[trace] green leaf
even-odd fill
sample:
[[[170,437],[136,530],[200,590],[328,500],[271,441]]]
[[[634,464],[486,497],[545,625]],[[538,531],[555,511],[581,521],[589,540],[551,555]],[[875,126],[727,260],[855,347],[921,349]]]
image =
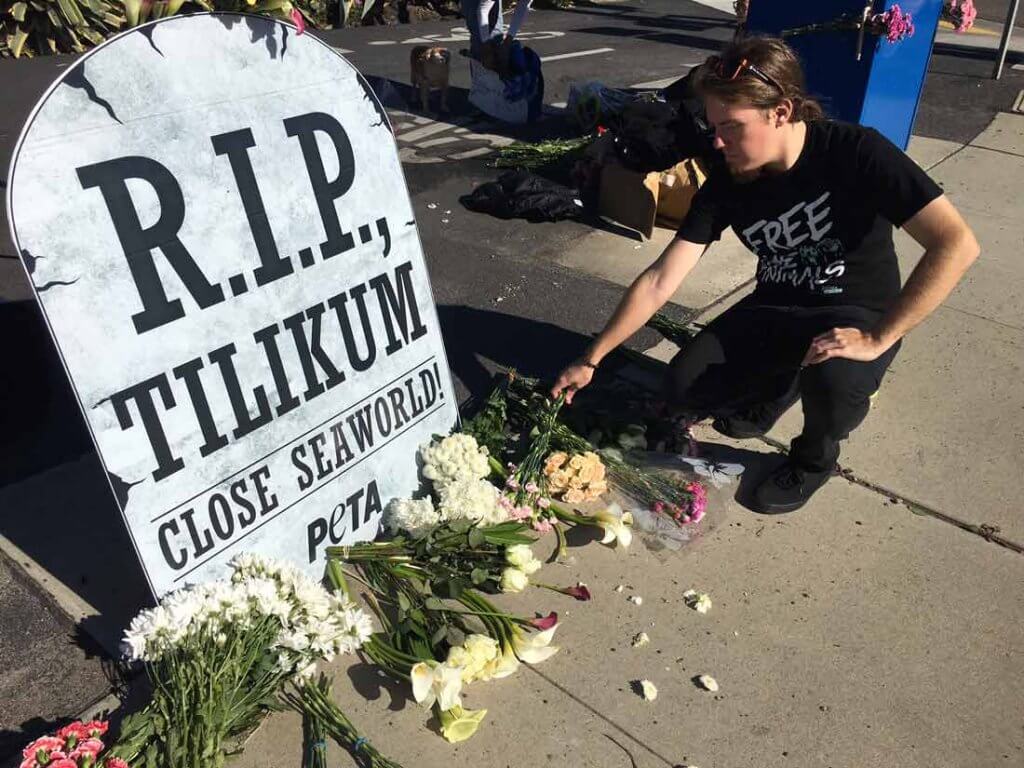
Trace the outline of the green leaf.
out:
[[[447,590],[449,598],[455,600],[459,599],[463,593],[465,588],[463,584],[457,580],[452,579],[447,582]]]
[[[28,39],[28,32],[20,28],[8,40],[8,45],[11,50],[14,57],[17,58],[21,55],[25,44]]]
[[[443,625],[434,633],[431,639],[431,644],[435,646],[441,643],[448,636],[449,628],[447,625]]]
[[[450,626],[447,630],[447,640],[450,646],[454,647],[463,645],[465,643],[466,637],[464,632],[455,626]]]
[[[481,546],[485,543],[485,534],[478,528],[474,527],[469,531],[468,538],[468,543],[471,548],[477,548]]]
[[[134,27],[138,25],[140,21],[141,0],[123,0],[127,19],[127,25],[130,27]]]
[[[85,20],[75,0],[57,0],[58,5],[63,15],[72,26],[85,26]]]
[[[443,601],[436,597],[430,597],[425,600],[423,604],[427,610],[436,611],[444,610],[445,606]]]
[[[464,533],[468,531],[473,524],[470,520],[463,518],[451,522],[447,525],[451,531],[455,533]]]
[[[401,610],[405,612],[410,611],[411,607],[411,603],[409,599],[403,592],[399,592],[397,598],[398,603]]]
[[[489,577],[488,571],[480,568],[474,568],[471,574],[472,583],[477,586],[481,585],[487,581]]]

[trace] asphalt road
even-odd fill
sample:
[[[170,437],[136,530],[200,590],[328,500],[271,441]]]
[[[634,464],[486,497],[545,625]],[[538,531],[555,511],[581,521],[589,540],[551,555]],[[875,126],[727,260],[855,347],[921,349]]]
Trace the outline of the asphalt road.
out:
[[[452,75],[451,114],[441,121],[415,110],[409,103],[408,49],[426,38],[457,51],[466,44],[459,21],[390,28],[380,27],[326,32],[323,39],[342,50],[372,82],[390,112],[416,212],[453,373],[462,398],[486,393],[495,366],[513,366],[533,375],[551,374],[601,327],[622,292],[616,285],[554,265],[552,255],[569,248],[591,230],[583,223],[530,224],[470,214],[458,198],[499,173],[489,165],[493,149],[514,139],[565,130],[556,116],[522,133],[476,118],[465,102],[469,68],[456,56]],[[87,554],[98,525],[42,532],[33,522],[69,508],[105,510],[114,526],[117,518],[102,483],[92,482],[91,446],[42,327],[3,220],[0,229],[0,369],[0,428],[5,436],[0,486],[17,486],[47,470],[55,471],[52,494],[36,493],[39,508],[4,510],[2,532],[101,609],[131,611],[139,593],[114,593],[112,589],[135,578],[131,563],[103,562],[106,579],[94,579],[96,566],[86,555],[68,558],[76,547]],[[571,83],[592,80],[619,87],[668,81],[719,48],[732,35],[730,16],[686,0],[638,0],[531,13],[522,38],[545,59],[546,103],[565,102]],[[53,611],[49,597],[0,571],[0,622],[13,631],[33,624],[46,641],[26,646],[0,637],[5,673],[0,675],[0,700],[19,701],[17,708],[0,709],[0,754],[46,723],[27,717],[26,712],[58,713],[43,702],[49,693],[40,690],[25,700],[25,671],[42,666],[59,672],[60,679],[81,681],[60,711],[71,714],[102,690],[101,658],[67,651],[70,623]],[[934,55],[914,133],[961,141],[972,138],[1024,88],[1024,76],[1011,70],[999,84],[988,80],[987,54]],[[0,79],[5,85],[0,113],[0,167],[5,167],[27,113],[71,57],[0,62]],[[648,348],[656,337],[648,332],[632,342]],[[96,540],[94,552],[113,546]],[[676,306],[681,317],[690,311]]]

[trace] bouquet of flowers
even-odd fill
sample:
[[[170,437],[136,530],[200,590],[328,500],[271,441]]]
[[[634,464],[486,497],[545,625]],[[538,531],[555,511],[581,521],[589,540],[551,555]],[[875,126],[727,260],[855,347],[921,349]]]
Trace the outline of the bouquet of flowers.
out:
[[[814,23],[784,30],[780,33],[782,38],[825,31],[853,31],[866,32],[879,36],[885,37],[888,42],[895,43],[913,35],[915,31],[911,14],[903,11],[898,4],[894,4],[887,10],[881,13],[871,14],[871,1],[865,5],[863,14],[844,14],[830,21]]]
[[[697,481],[681,483],[668,474],[647,472],[632,465],[616,450],[597,451],[593,445],[563,424],[555,421],[551,426],[551,443],[563,451],[585,454],[589,452],[599,454],[606,468],[608,480],[619,490],[645,508],[659,514],[665,514],[677,524],[684,525],[699,522],[704,515],[706,507],[706,489]],[[510,381],[507,390],[510,412],[527,423],[533,423],[543,396],[538,390],[538,383],[522,377],[516,377]],[[606,530],[605,542],[615,539],[628,546],[628,534],[624,542],[621,530],[633,521],[613,504],[601,514],[592,517],[592,521]],[[575,516],[584,521],[588,516]]]
[[[528,619],[501,612],[475,589],[464,586],[452,589],[457,582],[448,582],[449,597],[446,601],[437,595],[429,558],[424,565],[410,558],[374,556],[361,545],[359,559],[346,561],[355,567],[356,573],[346,572],[342,566],[345,553],[329,552],[329,577],[343,592],[349,589],[346,575],[355,578],[371,590],[367,598],[383,627],[362,648],[366,656],[394,677],[411,682],[413,698],[423,707],[434,710],[441,724],[442,735],[453,743],[473,736],[486,714],[486,710],[470,711],[462,708],[461,695],[464,684],[500,678],[513,674],[521,662],[540,663],[558,650],[549,644],[557,624],[557,613],[541,619]],[[513,549],[510,559],[527,554]],[[353,547],[346,554],[352,557]]]
[[[941,18],[953,24],[956,33],[962,33],[966,32],[973,27],[977,15],[977,11],[975,6],[973,0],[948,0],[944,3]]]
[[[595,500],[608,490],[605,467],[597,453],[590,451],[570,455],[562,450],[550,453],[545,462],[544,471],[549,492],[570,504],[576,504]]]
[[[151,702],[143,711],[127,719],[114,753],[124,759],[175,768],[224,765],[228,738],[249,731],[273,703],[282,684],[289,679],[310,680],[317,662],[355,651],[372,635],[371,617],[344,597],[331,594],[292,565],[253,555],[242,555],[233,562],[231,579],[189,587],[166,596],[157,607],[140,612],[126,632],[124,642],[129,660],[143,662],[154,690]]]
[[[108,723],[104,721],[91,721],[87,723],[76,721],[62,728],[54,735],[41,737],[28,744],[22,751],[21,768],[129,768],[128,763],[115,756],[100,756],[106,747],[101,739],[108,731]]]

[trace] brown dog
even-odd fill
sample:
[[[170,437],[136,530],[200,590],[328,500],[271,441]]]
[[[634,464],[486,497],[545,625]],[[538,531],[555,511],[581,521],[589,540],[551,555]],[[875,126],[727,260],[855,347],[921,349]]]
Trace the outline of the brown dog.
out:
[[[440,107],[442,112],[448,112],[447,98],[449,81],[450,52],[445,47],[433,47],[420,45],[413,48],[410,55],[411,81],[413,87],[419,89],[422,110],[429,113],[429,101],[431,88],[441,89]]]

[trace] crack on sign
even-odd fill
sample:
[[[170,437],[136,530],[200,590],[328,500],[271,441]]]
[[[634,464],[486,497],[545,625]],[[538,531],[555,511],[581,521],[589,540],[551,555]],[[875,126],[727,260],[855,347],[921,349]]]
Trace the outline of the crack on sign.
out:
[[[68,281],[64,281],[56,280],[45,283],[43,286],[37,286],[36,289],[38,293],[42,293],[54,287],[61,286],[68,286],[76,284],[80,278],[75,278],[74,280]]]
[[[120,507],[124,509],[127,502],[130,490],[135,486],[141,484],[144,480],[140,480],[133,482],[126,482],[118,475],[110,473],[111,484],[116,498]]]
[[[21,253],[24,263],[29,274],[33,275],[35,271],[37,261],[46,258],[41,256],[34,256],[26,249],[22,249]]]
[[[164,57],[164,55],[160,49],[156,45],[153,39],[153,34],[156,28],[156,25],[149,25],[151,26],[144,27],[139,30],[146,38],[151,46],[160,56]]]
[[[64,79],[64,83],[70,87],[84,90],[90,100],[104,108],[113,120],[123,125],[123,122],[118,118],[109,102],[99,97],[94,87],[85,76],[85,63],[83,62],[80,66],[70,71]]]
[[[359,84],[363,88],[365,96],[371,103],[380,117],[380,122],[371,125],[371,127],[378,127],[382,125],[387,127],[389,131],[393,132],[386,113],[382,105],[377,98],[369,84],[362,74],[357,71],[356,73]]]

